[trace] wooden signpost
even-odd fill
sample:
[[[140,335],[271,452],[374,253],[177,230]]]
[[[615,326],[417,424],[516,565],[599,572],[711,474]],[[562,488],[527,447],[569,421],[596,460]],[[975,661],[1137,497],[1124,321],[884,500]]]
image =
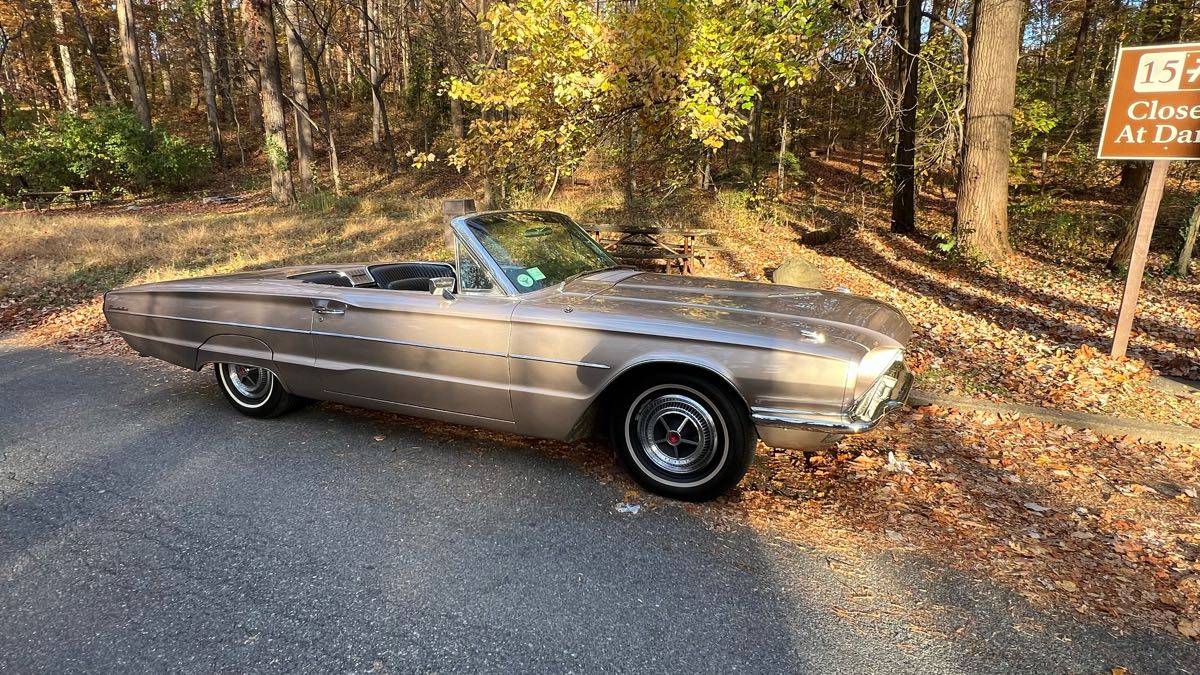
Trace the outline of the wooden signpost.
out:
[[[1149,160],[1153,162],[1149,179],[1142,197],[1135,238],[1111,349],[1112,356],[1123,357],[1126,352],[1147,256],[1170,160],[1200,160],[1200,43],[1121,47],[1118,54],[1097,158],[1119,160]]]

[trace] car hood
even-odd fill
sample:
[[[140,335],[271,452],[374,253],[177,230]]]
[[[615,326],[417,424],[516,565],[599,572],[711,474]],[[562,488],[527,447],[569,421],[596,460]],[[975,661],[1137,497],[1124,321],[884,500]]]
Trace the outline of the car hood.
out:
[[[635,273],[616,280],[605,288],[589,294],[586,304],[605,313],[631,313],[644,320],[665,325],[689,324],[697,328],[710,328],[726,333],[744,333],[776,338],[795,344],[812,343],[852,342],[867,350],[879,347],[905,347],[911,336],[911,326],[895,307],[872,299],[847,293],[762,283],[649,273]]]

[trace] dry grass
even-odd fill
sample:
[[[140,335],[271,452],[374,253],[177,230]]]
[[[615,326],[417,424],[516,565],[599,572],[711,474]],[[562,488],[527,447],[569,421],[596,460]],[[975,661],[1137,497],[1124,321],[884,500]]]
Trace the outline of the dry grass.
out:
[[[131,212],[119,207],[81,211],[61,211],[45,216],[23,213],[0,214],[0,325],[26,333],[27,340],[38,343],[69,341],[74,347],[110,343],[101,333],[100,299],[104,291],[120,286],[165,279],[201,276],[309,262],[415,258],[442,259],[439,200],[415,198],[400,202],[366,198],[336,200],[293,210],[280,210],[257,202],[223,206],[203,206],[195,202],[158,205]]]
[[[397,204],[367,199],[342,201],[336,209],[285,211],[259,204],[211,207],[188,203],[164,205],[131,212],[118,208],[63,212],[48,216],[11,212],[0,217],[0,259],[6,262],[5,294],[25,297],[39,295],[49,289],[82,286],[89,290],[168,277],[198,276],[319,260],[340,260],[411,255],[416,252],[434,255],[438,243],[439,203],[429,199]]]

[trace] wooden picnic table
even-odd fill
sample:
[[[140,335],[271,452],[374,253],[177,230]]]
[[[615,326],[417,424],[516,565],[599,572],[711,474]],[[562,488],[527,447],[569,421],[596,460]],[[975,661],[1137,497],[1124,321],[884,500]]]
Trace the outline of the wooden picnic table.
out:
[[[591,224],[583,228],[618,260],[638,261],[663,260],[668,273],[676,266],[682,274],[689,275],[695,273],[695,264],[705,265],[709,251],[716,247],[703,243],[704,238],[714,235],[718,230],[707,228],[669,228],[638,226],[623,226],[603,224]]]
[[[32,202],[36,210],[40,212],[43,206],[49,211],[56,199],[63,198],[70,199],[77,209],[81,203],[87,203],[90,207],[94,202],[96,191],[92,189],[80,189],[76,190],[63,190],[51,192],[31,191],[25,190],[19,191],[18,196],[22,202],[22,209],[28,209],[28,203]]]

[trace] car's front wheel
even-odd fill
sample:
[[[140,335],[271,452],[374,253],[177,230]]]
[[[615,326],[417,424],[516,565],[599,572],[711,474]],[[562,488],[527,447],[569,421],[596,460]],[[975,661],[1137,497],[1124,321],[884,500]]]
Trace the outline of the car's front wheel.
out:
[[[228,363],[216,363],[215,367],[216,377],[221,390],[225,397],[235,409],[247,416],[259,418],[269,418],[281,415],[304,403],[305,399],[294,396],[286,392],[273,372],[266,368],[248,365]]]
[[[636,481],[648,490],[669,497],[692,501],[712,500],[730,489],[744,476],[753,459],[757,438],[743,406],[720,388],[699,377],[680,374],[656,377],[622,391],[613,410],[611,435],[620,459]]]

